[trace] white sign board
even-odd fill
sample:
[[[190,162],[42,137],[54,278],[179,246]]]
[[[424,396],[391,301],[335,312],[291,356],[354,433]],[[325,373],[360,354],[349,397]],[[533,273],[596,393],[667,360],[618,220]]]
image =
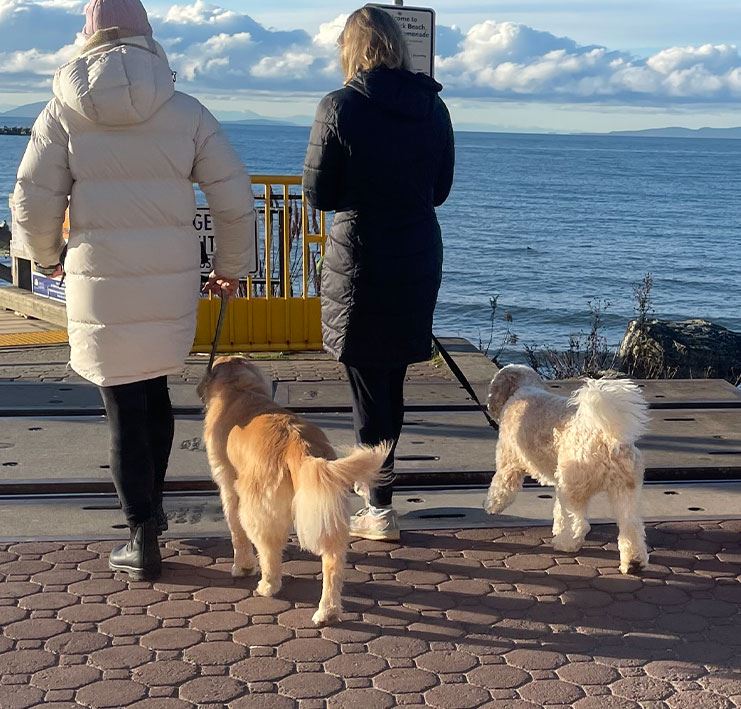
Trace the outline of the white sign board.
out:
[[[398,23],[407,42],[412,60],[412,71],[434,76],[435,36],[435,11],[430,8],[421,8],[369,3],[369,6],[376,7],[389,13]]]
[[[201,249],[201,272],[202,276],[208,277],[213,268],[214,240],[214,227],[212,218],[208,207],[198,207],[193,221],[193,225],[197,232],[199,237]],[[257,225],[255,225],[255,234],[247,238],[254,238],[254,243],[251,250],[252,263],[250,269],[250,273],[255,274],[258,269],[257,259],[258,249],[258,244]]]

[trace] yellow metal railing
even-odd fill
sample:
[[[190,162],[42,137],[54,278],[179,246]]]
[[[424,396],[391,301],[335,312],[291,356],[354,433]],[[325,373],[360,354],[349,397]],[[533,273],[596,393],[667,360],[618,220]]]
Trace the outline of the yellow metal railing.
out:
[[[319,274],[319,263],[324,254],[326,238],[326,214],[313,210],[307,203],[301,189],[301,178],[294,176],[260,176],[252,176],[256,202],[258,271],[240,285],[240,295],[230,301],[227,317],[219,343],[219,352],[254,352],[320,350],[322,346]],[[193,352],[206,352],[210,350],[218,318],[219,300],[203,298],[199,304],[197,327]]]

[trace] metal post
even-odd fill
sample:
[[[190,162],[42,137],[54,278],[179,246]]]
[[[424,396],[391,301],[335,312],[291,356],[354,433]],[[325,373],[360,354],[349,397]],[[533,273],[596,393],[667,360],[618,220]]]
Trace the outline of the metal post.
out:
[[[402,6],[403,6],[403,0],[395,0],[395,5]]]

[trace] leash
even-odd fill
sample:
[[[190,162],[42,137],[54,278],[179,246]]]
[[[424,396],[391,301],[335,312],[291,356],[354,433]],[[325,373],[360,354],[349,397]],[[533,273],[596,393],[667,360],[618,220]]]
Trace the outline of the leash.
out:
[[[222,292],[219,314],[214,339],[213,341],[206,373],[210,374],[212,371],[217,350],[222,331],[228,304],[228,297],[224,297]]]
[[[462,386],[477,405],[486,419],[488,424],[493,430],[498,431],[499,427],[489,414],[487,409],[480,401],[468,380],[453,359],[433,333],[432,338],[435,345],[446,364]]]

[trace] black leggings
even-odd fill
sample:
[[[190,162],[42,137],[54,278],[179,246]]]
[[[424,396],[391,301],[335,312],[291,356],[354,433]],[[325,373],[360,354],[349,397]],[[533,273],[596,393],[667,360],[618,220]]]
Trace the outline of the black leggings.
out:
[[[160,502],[174,434],[174,423],[166,376],[154,379],[122,385],[100,388],[107,415],[111,437],[110,464],[114,482],[125,516],[130,526],[141,524],[151,518],[156,506]]]
[[[404,411],[403,388],[407,366],[390,369],[366,368],[358,368],[346,365],[346,369],[352,393],[353,403],[353,415],[356,438],[358,442],[366,445],[373,445],[390,440],[394,445],[384,465],[385,476],[381,485],[371,489],[370,504],[376,507],[391,505],[394,482],[394,453],[403,425]]]

